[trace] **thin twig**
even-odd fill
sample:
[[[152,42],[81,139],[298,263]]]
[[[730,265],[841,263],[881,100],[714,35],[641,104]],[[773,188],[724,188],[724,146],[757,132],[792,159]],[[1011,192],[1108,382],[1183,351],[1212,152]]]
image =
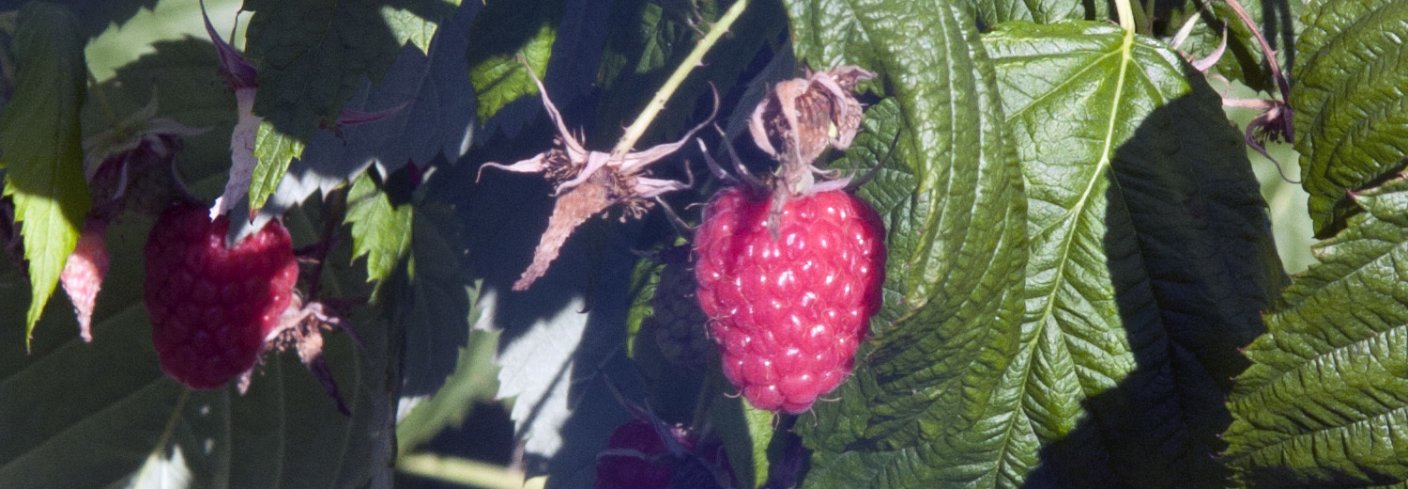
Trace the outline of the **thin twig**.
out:
[[[655,118],[664,108],[666,103],[691,71],[702,62],[703,56],[723,35],[746,8],[748,0],[737,0],[712,27],[675,70],[632,124],[627,129],[612,151],[613,157],[620,158],[631,152],[634,146],[643,135]]]

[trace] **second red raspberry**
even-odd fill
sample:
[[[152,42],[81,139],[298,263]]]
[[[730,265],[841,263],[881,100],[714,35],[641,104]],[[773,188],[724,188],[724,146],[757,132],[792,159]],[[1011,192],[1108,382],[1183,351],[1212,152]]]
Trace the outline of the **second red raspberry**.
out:
[[[233,247],[227,247],[225,240],[230,220],[223,215],[211,221],[207,208],[193,205],[178,205],[164,212],[153,228],[145,247],[146,267],[145,300],[152,324],[153,343],[158,354],[162,370],[188,387],[199,389],[218,387],[254,366],[269,334],[277,325],[285,309],[289,307],[298,271],[288,231],[275,220]]]

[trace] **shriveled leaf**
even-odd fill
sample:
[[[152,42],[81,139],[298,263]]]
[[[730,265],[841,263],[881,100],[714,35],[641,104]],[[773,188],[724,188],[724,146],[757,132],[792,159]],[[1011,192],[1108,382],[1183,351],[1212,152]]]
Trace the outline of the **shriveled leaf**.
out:
[[[20,10],[11,46],[15,65],[14,92],[0,117],[0,167],[5,170],[3,195],[13,200],[15,221],[20,222],[32,300],[25,318],[24,343],[29,346],[35,328],[57,284],[66,259],[75,247],[90,200],[84,181],[80,109],[84,100],[86,67],[76,19],[67,8],[43,2],[32,2]]]
[[[282,172],[285,168],[280,168],[278,162],[296,156],[303,146],[295,141],[282,139],[271,126],[266,126],[261,117],[254,115],[253,107],[257,93],[255,88],[240,88],[235,91],[237,121],[231,134],[229,155],[231,163],[228,180],[212,215],[223,215],[249,196],[255,209],[261,206],[271,186],[278,184],[276,179],[271,184],[269,172]],[[280,154],[275,148],[286,142],[296,143],[289,150],[293,155]],[[270,162],[264,166],[259,164],[260,160]],[[262,142],[262,153],[256,152]],[[256,171],[260,174],[258,179],[254,179]]]
[[[1262,331],[1259,316],[1283,279],[1255,178],[1237,133],[1227,124],[1217,93],[1198,78],[1190,79],[1188,66],[1164,44],[1104,24],[1069,22],[1047,25],[1008,23],[983,39],[997,68],[1000,90],[1026,179],[1030,254],[1027,266],[1026,310],[1021,347],[1000,389],[1015,389],[1022,402],[1011,437],[1020,446],[1040,445],[1040,469],[1033,451],[1000,486],[1059,483],[1060,487],[1216,487],[1227,477],[1213,456],[1221,446],[1216,437],[1230,420],[1221,402],[1229,381],[1245,364],[1236,350]]]
[[[896,2],[873,0],[818,0],[787,2],[798,60],[816,68],[853,64],[881,75],[871,86],[884,87],[892,98],[866,112],[867,131],[847,153],[854,166],[868,169],[888,156],[890,162],[860,192],[886,220],[888,257],[884,309],[871,322],[871,340],[857,358],[856,374],[834,395],[840,402],[817,404],[817,423],[798,422],[805,443],[815,450],[806,483],[809,487],[927,487],[953,485],[992,487],[1015,472],[1012,459],[1034,463],[1034,446],[1017,446],[1006,434],[1015,429],[1020,394],[998,386],[1017,352],[1021,330],[1026,217],[1020,170],[1013,148],[1008,145],[993,69],[979,41],[974,20],[964,7],[941,2]]]
[[[337,488],[389,484],[391,407],[386,396],[387,326],[364,311],[347,319],[363,344],[356,348],[345,334],[327,336],[327,359],[352,410],[351,419],[338,414],[334,403],[293,354],[269,356],[256,372],[249,393],[241,397],[233,386],[192,393],[160,372],[142,296],[142,249],[151,221],[133,215],[116,223],[107,236],[113,259],[109,280],[131,286],[105,288],[93,319],[98,336],[92,344],[81,342],[66,304],[51,304],[30,355],[19,345],[20,331],[6,328],[0,348],[0,431],[6,435],[0,446],[0,487],[46,486],[72,488],[126,487],[145,480],[176,483],[187,477],[192,487],[278,487]],[[0,324],[13,324],[21,318],[26,294],[0,294]],[[353,270],[329,280],[325,289],[353,294],[364,293],[363,278]],[[288,221],[297,241],[309,239],[309,222],[303,215],[291,214]],[[13,283],[19,276],[0,262],[0,283]],[[349,259],[344,249],[332,257],[345,263]]]
[[[1300,276],[1283,296],[1282,304],[1266,316],[1268,332],[1246,349],[1252,364],[1240,378],[1228,404],[1235,419],[1223,437],[1229,444],[1224,460],[1235,470],[1238,487],[1400,487],[1408,483],[1408,433],[1400,428],[1408,419],[1408,297],[1408,279],[1400,265],[1408,254],[1408,182],[1397,179],[1353,198],[1363,213],[1350,217],[1344,231],[1315,248],[1319,263]]]
[[[473,181],[476,168],[455,167],[449,175],[429,190],[432,194],[443,191],[461,211],[467,246],[468,276],[483,280],[482,311],[477,327],[501,331],[496,365],[500,368],[498,398],[511,400],[516,439],[524,445],[524,469],[531,474],[551,473],[551,487],[589,487],[594,477],[595,457],[615,427],[629,418],[605,386],[608,379],[618,385],[629,399],[642,400],[643,386],[624,351],[630,275],[637,256],[630,252],[638,227],[605,220],[590,221],[568,242],[551,272],[526,292],[511,291],[543,229],[538,225],[524,226],[512,223],[540,221],[551,212],[550,190],[531,178],[507,178],[467,190],[458,182]]]
[[[1347,0],[1332,2],[1319,2],[1307,8],[1306,27],[1296,44],[1300,60],[1294,67],[1291,106],[1295,111],[1296,148],[1299,152],[1305,190],[1310,194],[1309,209],[1318,237],[1332,235],[1357,208],[1348,193],[1361,190],[1404,168],[1403,141],[1408,140],[1408,97],[1402,97],[1402,87],[1408,84],[1408,63],[1400,62],[1408,53],[1401,41],[1408,33],[1408,0]]]

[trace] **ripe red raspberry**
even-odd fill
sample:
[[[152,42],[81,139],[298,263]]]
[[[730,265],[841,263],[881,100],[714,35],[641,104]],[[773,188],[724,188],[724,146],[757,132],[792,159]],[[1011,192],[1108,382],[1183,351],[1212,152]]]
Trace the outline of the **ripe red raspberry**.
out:
[[[880,309],[885,260],[884,227],[879,215],[861,200],[837,190],[789,198],[777,218],[775,232],[769,226],[772,198],[737,186],[722,191],[708,204],[693,243],[698,257],[695,270],[701,307],[710,319],[710,332],[722,351],[722,368],[727,377],[757,409],[798,413],[807,410],[819,396],[837,388],[852,371],[855,351],[869,330],[869,318]]]
[[[107,225],[106,221],[90,219],[85,225],[74,250],[69,256],[61,273],[60,282],[72,302],[79,324],[81,338],[86,342],[91,341],[91,319],[94,309],[97,295],[100,291],[103,279],[109,268],[110,261],[105,239]]]
[[[157,221],[146,243],[146,268],[145,301],[152,324],[153,340],[163,371],[191,388],[200,389],[218,387],[254,366],[270,331],[277,325],[284,310],[289,306],[298,271],[287,230],[275,220],[231,249],[224,244],[229,222],[223,215],[211,222],[206,208],[184,204],[167,209]]]

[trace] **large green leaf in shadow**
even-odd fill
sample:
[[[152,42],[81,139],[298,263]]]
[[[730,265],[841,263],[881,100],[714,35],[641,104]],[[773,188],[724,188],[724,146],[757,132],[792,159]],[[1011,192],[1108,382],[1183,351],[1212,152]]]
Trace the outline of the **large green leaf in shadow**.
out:
[[[1100,23],[1073,22],[1048,25],[1008,23],[983,39],[997,68],[999,86],[1026,180],[1030,253],[1027,268],[1026,311],[1020,351],[1002,387],[1017,389],[1023,403],[1009,437],[1041,443],[1042,467],[1011,480],[1065,487],[1215,487],[1226,477],[1212,456],[1219,449],[1216,437],[1230,420],[1222,404],[1224,389],[1245,364],[1236,351],[1262,330],[1259,316],[1282,277],[1256,180],[1236,134],[1221,111],[1218,95],[1165,44]]]
[[[1408,484],[1408,433],[1401,428],[1408,422],[1408,284],[1408,271],[1404,270],[1408,248],[1408,182],[1400,178],[1353,198],[1364,213],[1348,219],[1347,227],[1334,238],[1318,245],[1315,252],[1319,261],[1287,289],[1279,308],[1265,317],[1269,331],[1247,348],[1246,354],[1253,363],[1239,379],[1230,402],[1234,422],[1224,436],[1229,443],[1225,461],[1235,469],[1240,487],[1402,487]]]
[[[1358,210],[1350,194],[1380,181],[1404,167],[1403,141],[1408,139],[1408,101],[1403,88],[1408,85],[1408,51],[1401,42],[1408,34],[1408,0],[1346,0],[1317,3],[1307,14],[1306,26],[1296,46],[1302,61],[1293,67],[1291,106],[1295,111],[1296,149],[1302,154],[1300,161],[1305,189],[1310,195],[1309,205],[1317,236],[1326,237],[1342,227],[1345,218]]]
[[[932,487],[936,484],[994,485],[1014,452],[1030,464],[1034,447],[1013,447],[1005,436],[1019,407],[1017,392],[998,388],[1001,377],[1017,353],[1022,307],[1022,274],[1025,264],[1025,205],[1016,158],[1005,137],[995,79],[970,14],[946,2],[903,2],[864,0],[788,1],[794,45],[800,60],[818,68],[852,63],[882,74],[875,86],[891,98],[867,112],[868,136],[849,153],[863,165],[874,165],[887,154],[890,141],[899,142],[889,163],[861,193],[881,213],[887,225],[889,254],[884,309],[872,322],[872,340],[857,361],[856,375],[836,395],[841,401],[817,404],[817,420],[799,422],[806,444],[815,450],[807,485],[814,487]]]

